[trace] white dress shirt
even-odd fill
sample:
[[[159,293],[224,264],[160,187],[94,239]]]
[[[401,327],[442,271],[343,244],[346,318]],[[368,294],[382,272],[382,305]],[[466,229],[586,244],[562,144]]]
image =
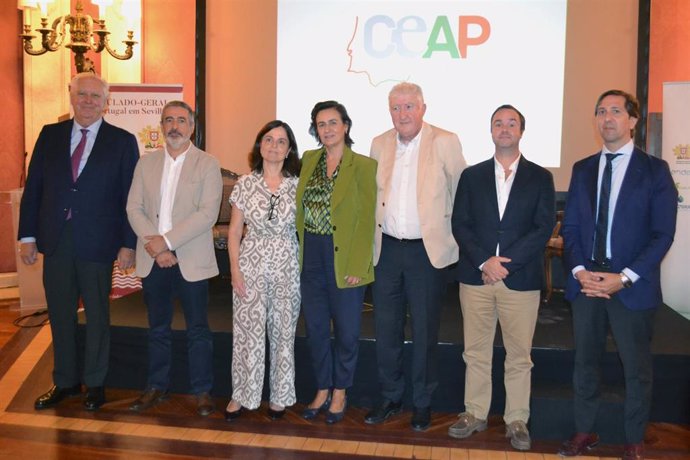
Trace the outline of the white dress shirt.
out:
[[[391,180],[391,184],[382,226],[383,233],[401,239],[418,239],[422,238],[417,203],[417,180],[419,156],[419,147],[422,134],[421,132],[407,144],[402,142],[398,136],[397,141],[396,156]]]
[[[168,248],[172,248],[170,243],[165,234],[173,228],[172,213],[176,191],[180,175],[189,148],[174,160],[165,147],[164,166],[161,179],[161,203],[159,213],[159,221],[158,230],[165,240]]]
[[[507,178],[505,170],[501,163],[494,156],[495,178],[495,183],[499,218],[502,220],[512,187],[521,155],[520,153],[513,163],[510,164],[508,169],[510,173]],[[496,256],[500,256],[500,244],[497,244],[496,251]],[[486,261],[485,261],[477,268],[481,271]]]
[[[495,174],[495,181],[498,203],[499,217],[502,219],[508,200],[512,187],[518,166],[519,160],[522,154],[519,154],[515,161],[510,165],[508,169],[510,173],[507,179],[505,170],[499,161],[494,156]]]

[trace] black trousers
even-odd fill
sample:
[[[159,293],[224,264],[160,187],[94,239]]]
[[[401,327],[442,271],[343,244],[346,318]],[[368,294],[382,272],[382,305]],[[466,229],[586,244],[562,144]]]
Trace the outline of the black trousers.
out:
[[[375,268],[375,279],[373,290],[377,358],[382,397],[396,402],[402,400],[405,388],[403,369],[404,330],[409,305],[413,344],[413,351],[411,377],[413,406],[422,408],[430,406],[433,393],[438,385],[437,364],[437,347],[442,299],[446,286],[445,270],[433,267],[427,255],[422,240],[400,241],[384,235],[379,261]]]
[[[653,322],[656,308],[638,311],[627,309],[615,295],[610,299],[594,298],[580,294],[572,303],[575,345],[575,364],[573,377],[575,398],[574,403],[575,424],[577,432],[592,432],[600,403],[600,360],[605,350],[607,331],[610,326],[618,351],[623,366],[626,392],[624,406],[624,428],[627,443],[641,443],[644,439],[644,435],[650,412],[652,392],[652,359],[650,346],[653,330]]]
[[[72,230],[72,225],[69,221],[64,228],[55,253],[44,256],[43,279],[48,309],[53,343],[54,359],[53,382],[60,387],[67,387],[83,383],[89,387],[102,386],[108,370],[110,337],[109,297],[112,279],[112,263],[91,262],[78,259],[75,254]],[[77,311],[80,296],[83,302],[86,319],[86,336],[83,380],[80,379],[76,337],[77,329]]]

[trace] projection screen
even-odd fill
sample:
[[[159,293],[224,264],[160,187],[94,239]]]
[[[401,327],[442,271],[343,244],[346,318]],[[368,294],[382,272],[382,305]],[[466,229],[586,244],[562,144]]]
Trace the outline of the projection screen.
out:
[[[387,95],[393,85],[402,81],[414,82],[422,86],[427,106],[425,121],[457,133],[462,143],[464,156],[470,165],[488,158],[494,153],[490,135],[490,115],[497,106],[507,103],[515,106],[527,117],[526,131],[520,148],[526,157],[546,167],[560,167],[562,124],[567,0],[412,1],[278,0],[277,69],[277,117],[291,121],[301,151],[317,147],[316,141],[307,134],[310,110],[317,101],[334,99],[344,104],[353,120],[354,151],[368,155],[372,138],[392,127],[388,109]]]

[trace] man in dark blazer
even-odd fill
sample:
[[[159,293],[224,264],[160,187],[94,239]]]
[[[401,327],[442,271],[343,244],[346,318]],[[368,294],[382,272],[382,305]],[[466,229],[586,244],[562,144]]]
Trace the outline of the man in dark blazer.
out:
[[[602,94],[597,101],[595,112],[596,125],[603,140],[603,147],[601,151],[574,164],[565,212],[563,228],[565,262],[572,274],[567,280],[566,297],[572,304],[575,343],[574,404],[576,434],[561,447],[559,454],[563,456],[579,455],[597,445],[599,437],[593,431],[599,405],[600,358],[605,349],[607,328],[610,324],[624,370],[626,394],[624,406],[624,423],[626,443],[623,459],[644,459],[643,439],[650,412],[652,388],[652,361],[650,348],[655,310],[662,302],[660,283],[660,263],[673,242],[676,224],[677,194],[667,163],[649,155],[634,146],[631,136],[639,117],[639,104],[633,96],[620,90],[611,90]]]
[[[465,411],[449,429],[449,435],[456,438],[467,438],[475,432],[485,430],[491,401],[491,378],[493,343],[497,322],[500,323],[506,353],[504,382],[506,390],[506,403],[504,415],[506,434],[515,449],[530,450],[531,441],[526,424],[529,418],[530,387],[532,363],[530,353],[539,306],[543,275],[543,254],[555,222],[555,195],[553,179],[549,171],[527,160],[520,152],[519,143],[525,128],[525,117],[511,105],[501,105],[491,116],[491,132],[496,151],[493,158],[466,169],[460,178],[452,218],[453,233],[460,248],[458,274],[464,331],[464,360],[466,364],[465,389]]]
[[[43,279],[53,340],[54,364],[52,388],[35,401],[35,408],[39,410],[54,406],[66,397],[81,394],[81,382],[87,387],[84,405],[87,410],[97,410],[106,401],[103,383],[108,369],[109,353],[109,300],[113,262],[117,259],[120,269],[125,270],[133,266],[136,237],[128,222],[125,209],[128,192],[139,153],[136,138],[131,134],[102,120],[108,97],[108,84],[94,73],[82,73],[75,76],[70,83],[70,101],[74,111],[74,119],[44,126],[35,144],[21,203],[18,236],[21,242],[19,255],[25,264],[35,264],[38,252],[44,254]],[[80,378],[76,344],[77,312],[80,297],[84,306],[86,318],[85,364]]]

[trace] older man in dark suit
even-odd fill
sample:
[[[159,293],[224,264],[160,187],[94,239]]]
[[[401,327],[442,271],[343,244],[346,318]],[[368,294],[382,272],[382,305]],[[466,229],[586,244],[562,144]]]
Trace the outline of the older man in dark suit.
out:
[[[136,237],[128,222],[125,209],[128,192],[139,153],[136,140],[133,135],[104,121],[102,117],[108,99],[108,84],[92,72],[75,75],[70,84],[70,101],[74,111],[74,119],[44,126],[35,144],[20,209],[19,235],[21,260],[26,264],[36,263],[38,251],[44,255],[43,278],[52,333],[54,354],[53,387],[34,402],[37,410],[54,406],[66,397],[81,394],[81,382],[87,387],[84,405],[87,410],[97,410],[106,401],[103,383],[108,369],[109,353],[109,299],[113,262],[116,258],[122,270],[133,266]],[[80,378],[76,344],[77,310],[80,297],[83,302],[87,321],[84,372]]]
[[[452,217],[453,233],[460,247],[458,274],[464,331],[464,358],[466,365],[465,392],[465,411],[449,429],[449,436],[465,439],[475,432],[485,430],[491,401],[491,378],[493,343],[497,322],[500,323],[506,354],[504,377],[506,400],[504,415],[506,434],[514,448],[525,451],[531,448],[531,441],[526,424],[530,416],[531,348],[538,313],[543,275],[542,266],[543,254],[555,221],[555,191],[551,173],[526,159],[520,151],[519,144],[525,128],[525,117],[511,105],[501,105],[491,116],[491,132],[496,151],[493,158],[466,169],[460,178]]]
[[[599,405],[600,360],[605,348],[607,330],[610,325],[622,364],[625,378],[624,426],[626,441],[623,460],[644,459],[644,435],[650,412],[652,388],[652,360],[650,347],[655,310],[662,302],[660,283],[660,263],[671,245],[675,234],[678,196],[667,163],[646,153],[633,145],[632,136],[639,117],[639,105],[634,96],[619,90],[608,90],[599,97],[595,110],[596,124],[604,143],[601,151],[574,164],[568,195],[563,227],[565,261],[572,273],[566,284],[566,297],[572,304],[575,343],[574,404],[576,434],[561,447],[559,454],[563,456],[579,455],[595,446],[600,438],[593,431]]]

